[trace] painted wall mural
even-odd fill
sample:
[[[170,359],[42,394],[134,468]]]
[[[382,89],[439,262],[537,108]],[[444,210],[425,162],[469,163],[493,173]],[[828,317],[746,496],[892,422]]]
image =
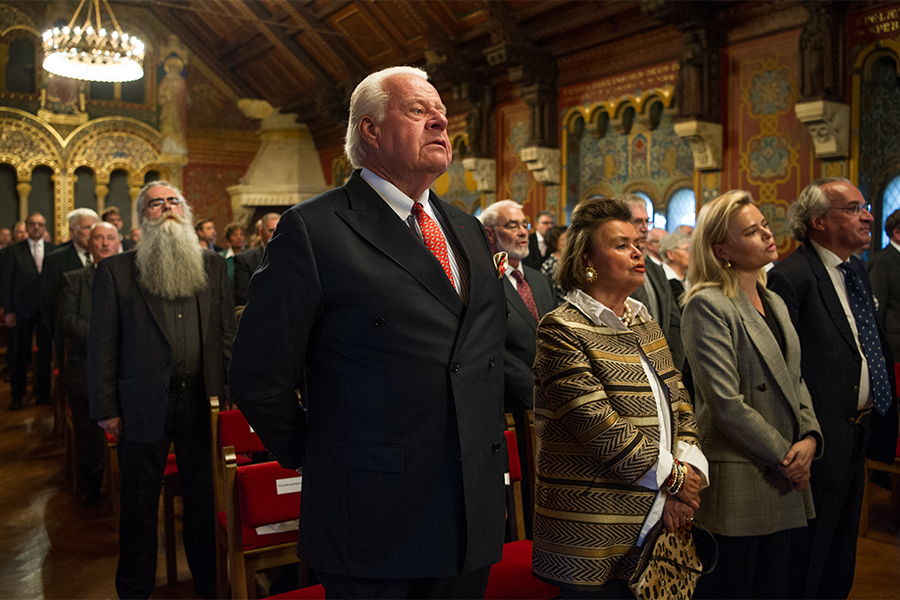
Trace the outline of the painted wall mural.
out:
[[[799,97],[798,76],[800,72],[798,49],[800,29],[725,48],[727,86],[725,146],[720,190],[743,189],[750,191],[772,228],[781,257],[789,254],[798,244],[787,234],[786,213],[789,206],[798,196],[803,187],[822,173],[822,161],[815,160],[806,126],[798,122],[793,108]],[[707,195],[704,181],[704,200],[708,200]]]
[[[529,109],[523,100],[498,106],[496,112],[496,131],[497,181],[496,200],[511,199],[523,205],[523,210],[526,216],[533,221],[541,210],[558,211],[558,190],[549,193],[550,188],[559,186],[545,186],[535,181],[533,176],[519,157],[521,151],[529,137]]]

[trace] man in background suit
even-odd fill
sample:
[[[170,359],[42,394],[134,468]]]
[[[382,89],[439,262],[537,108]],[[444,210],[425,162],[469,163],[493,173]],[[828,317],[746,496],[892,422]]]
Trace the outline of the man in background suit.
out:
[[[100,490],[104,473],[105,433],[90,417],[87,383],[87,349],[91,312],[91,293],[96,265],[101,260],[117,253],[119,248],[118,232],[111,223],[101,221],[94,224],[89,232],[88,246],[92,256],[91,265],[62,274],[57,325],[59,336],[64,342],[62,377],[73,419],[77,490],[83,506],[91,506],[97,503],[101,497]]]
[[[790,597],[847,598],[853,585],[858,527],[864,486],[865,460],[867,456],[892,463],[896,451],[898,416],[894,395],[893,358],[875,317],[869,281],[864,264],[851,254],[871,241],[870,226],[873,219],[861,192],[844,178],[824,178],[809,184],[787,212],[790,234],[803,244],[768,273],[768,287],[783,297],[801,342],[801,367],[824,438],[824,455],[812,464],[810,483],[817,515],[808,527],[797,531],[798,555],[808,558],[808,564],[792,565],[796,586]]]
[[[236,306],[244,306],[247,302],[247,292],[251,278],[262,261],[266,246],[275,231],[280,215],[276,213],[266,213],[257,223],[257,233],[260,243],[257,247],[240,253],[234,257],[234,279],[233,283]]]
[[[91,229],[95,223],[99,221],[99,217],[95,211],[87,208],[79,208],[70,212],[67,216],[69,227],[69,241],[60,245],[45,257],[39,287],[41,315],[59,347],[61,339],[57,336],[56,324],[60,293],[63,276],[67,272],[83,268],[92,263],[92,256],[88,246]],[[58,351],[58,360],[62,357]]]
[[[543,263],[551,253],[550,249],[547,245],[544,239],[544,235],[550,227],[555,226],[555,219],[552,213],[548,211],[540,211],[537,216],[537,222],[535,227],[535,231],[528,236],[529,244],[529,253],[527,257],[523,259],[526,265],[536,270],[540,271]]]
[[[645,283],[631,295],[646,306],[652,317],[656,320],[663,332],[672,355],[674,366],[683,373],[686,368],[684,348],[681,333],[681,312],[675,302],[673,292],[663,268],[651,260],[645,262]],[[612,197],[627,203],[632,210],[632,223],[637,231],[642,252],[645,248],[648,233],[649,217],[644,200],[635,194],[624,193]],[[685,377],[685,385],[692,391],[689,377]]]
[[[118,237],[120,241],[118,253],[134,249],[135,245],[135,241],[122,235],[121,231],[123,227],[124,223],[118,208],[114,206],[107,206],[101,217],[103,221],[111,224],[116,228]]]
[[[871,258],[868,268],[874,295],[877,301],[878,315],[895,359],[900,359],[900,209],[889,215],[885,222],[885,231],[889,237],[889,245],[877,253]]]
[[[525,411],[533,408],[534,378],[532,371],[536,352],[536,330],[540,318],[555,307],[555,296],[549,278],[542,273],[524,264],[524,259],[528,254],[528,236],[525,216],[520,205],[512,200],[504,200],[493,204],[483,211],[479,218],[484,226],[494,253],[506,252],[508,256],[508,267],[504,274],[504,289],[507,302],[507,329],[504,358],[504,411],[514,415],[520,464],[526,464],[526,426]],[[523,495],[526,532],[530,539],[531,527],[531,484],[523,471]]]
[[[445,106],[423,70],[396,66],[366,77],[351,95],[346,151],[356,170],[345,185],[297,205],[284,213],[251,285],[235,344],[229,385],[234,399],[266,446],[286,468],[303,468],[304,488],[297,550],[333,598],[483,598],[491,565],[500,559],[504,535],[504,473],[507,465],[502,406],[506,304],[483,227],[475,218],[441,201],[428,187],[448,168],[452,157]],[[295,386],[304,378],[303,408],[298,403]],[[279,326],[272,329],[272,315],[279,315]]]
[[[33,213],[26,220],[27,238],[10,246],[4,252],[1,293],[6,327],[11,330],[15,343],[11,376],[11,397],[10,410],[21,410],[27,387],[27,369],[32,353],[32,339],[36,334],[38,347],[37,360],[34,371],[37,404],[51,405],[52,336],[40,313],[39,296],[39,283],[44,259],[55,247],[54,243],[42,241],[46,230],[46,219],[39,213]]]
[[[184,505],[184,546],[196,593],[210,599],[216,595],[215,534],[210,427],[209,396],[224,397],[226,373],[234,331],[234,311],[224,258],[199,246],[192,224],[191,212],[180,192],[167,182],[149,182],[138,194],[136,205],[144,234],[135,251],[111,256],[97,265],[92,291],[91,325],[88,336],[88,387],[92,418],[118,440],[117,451],[121,475],[121,512],[116,590],[121,598],[148,598],[154,589],[156,578],[158,503],[170,443],[174,442]]]

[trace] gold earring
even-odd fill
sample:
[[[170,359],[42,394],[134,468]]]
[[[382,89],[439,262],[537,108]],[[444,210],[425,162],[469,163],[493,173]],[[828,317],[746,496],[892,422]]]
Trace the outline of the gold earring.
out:
[[[731,269],[732,267],[732,265],[731,261],[726,259],[725,264],[726,269]]]
[[[587,266],[584,271],[588,283],[594,283],[598,278],[598,273],[593,267]]]

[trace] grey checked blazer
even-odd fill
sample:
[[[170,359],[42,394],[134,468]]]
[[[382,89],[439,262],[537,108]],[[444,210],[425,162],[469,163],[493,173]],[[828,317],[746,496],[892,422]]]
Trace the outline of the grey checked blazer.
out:
[[[810,434],[817,439],[816,458],[820,457],[823,449],[821,433],[806,386],[800,375],[800,344],[782,298],[758,285],[759,294],[766,300],[781,328],[786,342],[785,357],[765,321],[742,291],[733,299],[727,298],[719,288],[708,288],[700,291],[688,301],[683,313],[682,332],[686,354],[693,371],[696,391],[695,412],[699,427],[701,444],[709,461],[710,486],[701,493],[701,506],[695,517],[714,533],[732,536],[766,535],[787,529],[805,526],[815,515],[810,488],[795,493],[777,468],[795,442]]]

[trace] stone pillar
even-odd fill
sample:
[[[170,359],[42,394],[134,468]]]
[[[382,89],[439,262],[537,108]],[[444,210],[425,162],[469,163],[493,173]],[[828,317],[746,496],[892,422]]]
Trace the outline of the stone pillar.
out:
[[[29,179],[27,180],[20,180],[16,187],[17,192],[19,196],[19,220],[24,222],[27,218],[28,214],[28,200],[32,186]]]
[[[95,182],[95,192],[97,204],[97,213],[101,215],[105,209],[105,200],[109,193],[108,181],[104,183]]]
[[[131,225],[128,231],[139,227],[139,215],[137,214],[136,201],[139,193],[143,186],[141,185],[129,185],[129,194],[131,198],[131,204],[132,208],[131,212],[133,216]]]

